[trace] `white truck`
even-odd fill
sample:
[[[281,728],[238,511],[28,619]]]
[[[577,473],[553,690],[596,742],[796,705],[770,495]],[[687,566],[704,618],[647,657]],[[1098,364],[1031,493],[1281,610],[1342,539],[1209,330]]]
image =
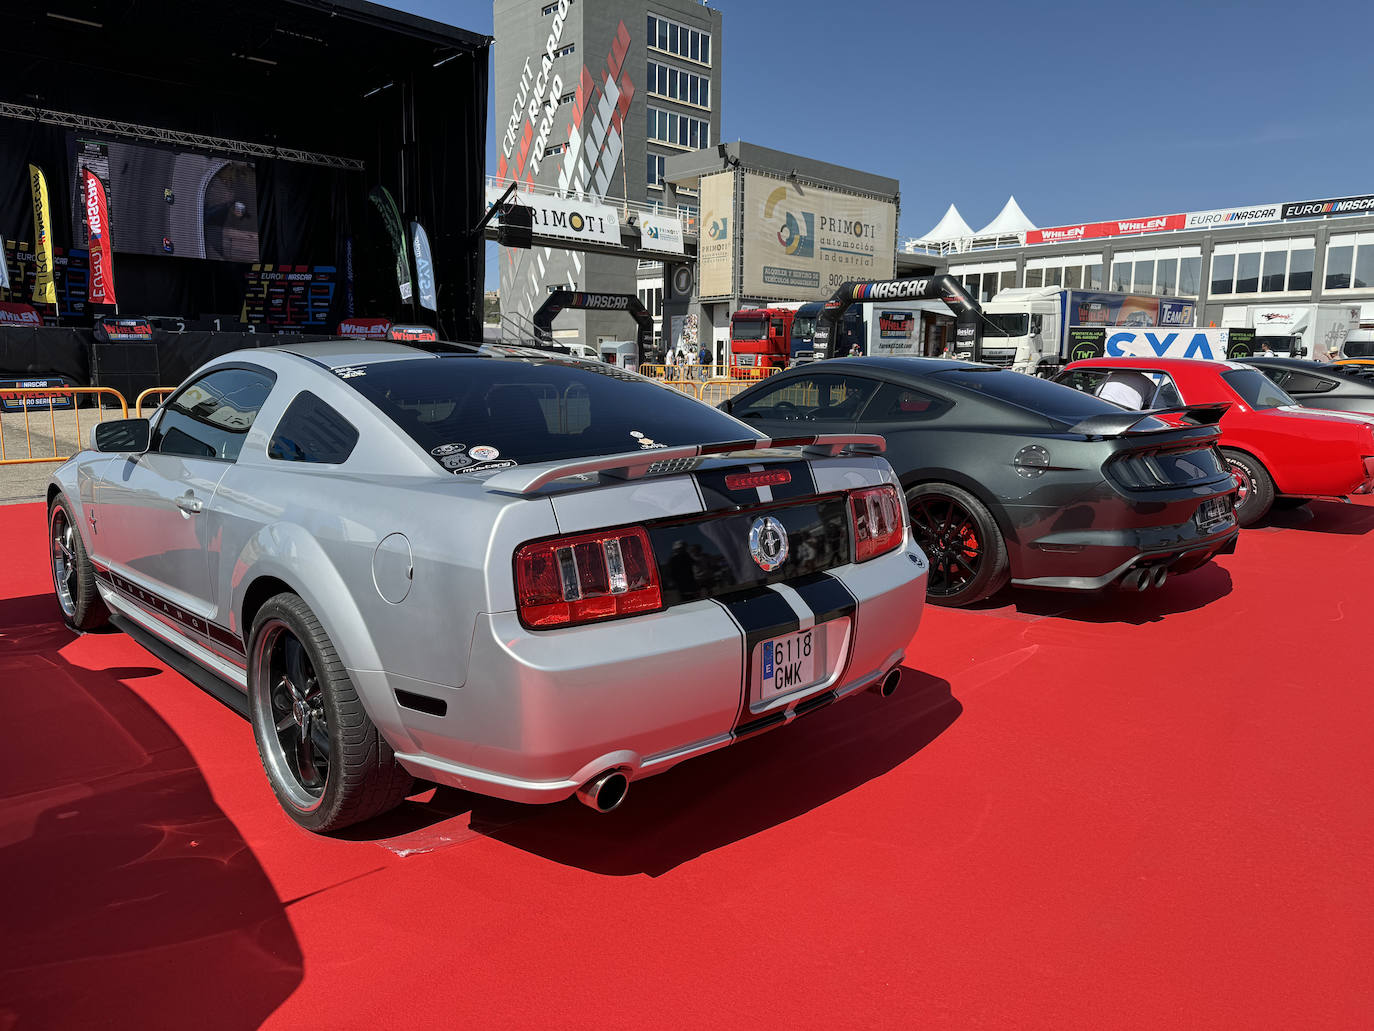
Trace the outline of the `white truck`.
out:
[[[1255,354],[1266,344],[1275,354],[1325,360],[1334,348],[1338,357],[1343,354],[1347,338],[1360,326],[1360,306],[1356,304],[1334,303],[1310,303],[1306,304],[1258,304],[1231,306],[1222,309],[1222,328],[1253,329],[1255,333]]]
[[[1072,358],[1079,347],[1074,330],[1084,326],[1093,329],[1164,327],[1176,330],[1194,326],[1195,302],[1179,298],[1050,287],[1002,290],[982,307],[981,361],[1032,374],[1049,375]]]

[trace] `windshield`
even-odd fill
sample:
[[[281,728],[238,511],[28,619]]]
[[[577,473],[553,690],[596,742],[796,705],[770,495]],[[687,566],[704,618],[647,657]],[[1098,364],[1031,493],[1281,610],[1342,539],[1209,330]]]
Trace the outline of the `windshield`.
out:
[[[814,337],[816,318],[812,317],[801,317],[793,319],[792,336],[795,339],[811,340]]]
[[[766,319],[737,319],[732,322],[732,338],[736,340],[761,340],[767,337],[768,323]]]
[[[1029,316],[1025,313],[984,313],[983,334],[984,338],[999,336],[1024,336],[1028,334],[1029,322]]]
[[[1227,383],[1245,402],[1250,407],[1257,410],[1296,405],[1294,399],[1257,369],[1234,369],[1223,373],[1222,377]]]
[[[588,457],[682,445],[751,439],[759,434],[722,412],[615,367],[549,359],[510,359],[451,356],[370,364],[346,380],[445,468],[460,473],[529,463]]]
[[[939,383],[952,384],[1027,410],[1070,426],[1092,416],[1104,414],[1120,414],[1121,408],[1108,402],[1065,385],[1005,369],[989,368],[960,368],[933,373]]]

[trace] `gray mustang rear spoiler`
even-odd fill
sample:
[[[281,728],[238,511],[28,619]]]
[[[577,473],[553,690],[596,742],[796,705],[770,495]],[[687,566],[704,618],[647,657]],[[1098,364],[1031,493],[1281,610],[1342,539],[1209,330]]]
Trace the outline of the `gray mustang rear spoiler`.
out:
[[[498,472],[486,479],[484,486],[490,492],[522,495],[532,493],[554,481],[572,476],[597,474],[615,479],[633,479],[651,475],[678,472],[689,466],[678,464],[697,458],[773,448],[800,447],[805,454],[821,457],[834,456],[847,449],[861,449],[874,453],[885,451],[885,439],[879,435],[857,434],[830,434],[769,439],[765,438],[699,445],[688,445],[599,456],[554,464],[540,464],[514,468]]]
[[[1128,411],[1091,416],[1070,427],[1068,432],[1090,436],[1108,437],[1147,434],[1179,429],[1177,425],[1165,424],[1153,427],[1136,428],[1138,424],[1147,419],[1165,415],[1181,414],[1195,426],[1215,426],[1230,407],[1230,403],[1210,404],[1172,407],[1140,411]]]

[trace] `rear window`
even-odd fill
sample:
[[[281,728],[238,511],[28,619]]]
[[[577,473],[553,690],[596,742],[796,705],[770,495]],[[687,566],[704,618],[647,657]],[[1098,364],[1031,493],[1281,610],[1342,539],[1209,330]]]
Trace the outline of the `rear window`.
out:
[[[1070,426],[1094,415],[1120,414],[1120,407],[1069,386],[1008,370],[992,368],[959,368],[932,373],[937,382],[956,385],[965,389],[1024,409]]]
[[[350,370],[346,382],[380,409],[445,468],[458,473],[546,461],[579,458],[682,445],[750,439],[758,434],[729,416],[682,394],[612,367],[553,360],[470,357],[463,356],[378,363]]]
[[[1286,392],[1257,369],[1233,369],[1222,374],[1222,379],[1253,409],[1266,409],[1284,406],[1291,406],[1297,404]]]

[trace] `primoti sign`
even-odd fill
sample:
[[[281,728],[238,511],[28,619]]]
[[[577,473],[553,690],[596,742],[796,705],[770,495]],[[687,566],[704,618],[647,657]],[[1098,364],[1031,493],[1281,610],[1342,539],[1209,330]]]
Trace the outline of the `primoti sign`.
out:
[[[741,289],[746,295],[801,301],[818,299],[845,281],[887,279],[894,275],[896,218],[893,202],[882,201],[750,173],[743,176],[743,265]]]
[[[726,297],[732,293],[734,265],[734,173],[723,172],[703,177],[701,181],[700,198],[702,215],[698,251],[698,291],[700,298]]]
[[[510,200],[530,209],[533,233],[537,236],[548,236],[566,239],[620,245],[621,241],[619,213],[614,208],[588,200],[580,200],[526,192],[517,192]],[[488,207],[494,205],[504,191],[496,188],[489,188],[487,192]],[[494,220],[499,224],[499,215]]]
[[[659,215],[646,214],[640,217],[641,245],[644,249],[677,254],[683,254],[685,249],[682,223],[678,218]]]

